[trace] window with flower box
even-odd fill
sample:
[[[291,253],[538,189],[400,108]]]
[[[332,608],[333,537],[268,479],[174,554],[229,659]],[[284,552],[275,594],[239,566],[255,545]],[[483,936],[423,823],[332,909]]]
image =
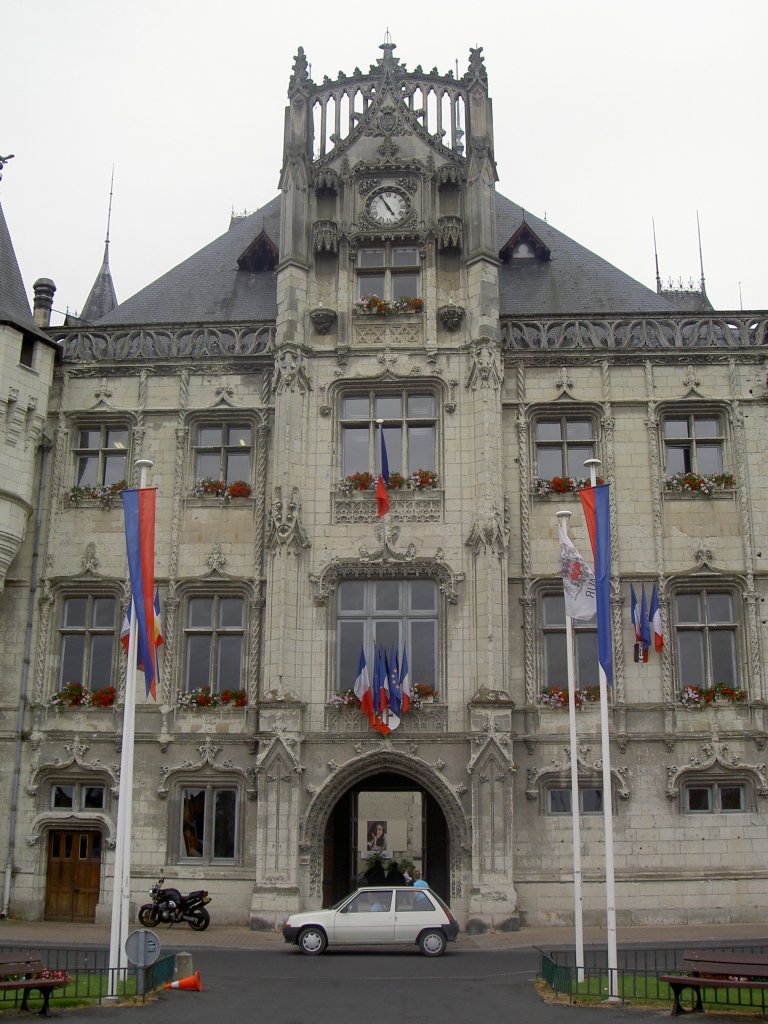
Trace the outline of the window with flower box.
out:
[[[112,685],[115,677],[118,602],[116,597],[108,594],[74,594],[62,596],[59,635],[58,691],[71,684],[79,684],[88,691],[99,691]]]
[[[419,470],[435,473],[436,469],[437,433],[437,401],[435,393],[428,390],[412,388],[393,391],[364,391],[346,394],[341,398],[340,415],[342,474],[343,479],[358,473],[370,473],[374,478],[380,471],[381,448],[377,420],[381,420],[387,452],[390,473],[410,477]]]
[[[228,486],[239,480],[250,484],[252,473],[253,427],[247,422],[203,421],[194,425],[194,474],[197,481],[219,481]]]
[[[193,860],[206,863],[234,863],[237,857],[238,843],[240,794],[237,787],[207,783],[181,786],[179,792],[178,857],[180,861]]]
[[[715,688],[720,684],[735,689],[739,686],[738,651],[739,629],[735,613],[733,593],[716,587],[706,589],[682,590],[675,593],[672,601],[678,677],[681,687]]]
[[[540,600],[540,614],[543,656],[543,687],[568,689],[565,605],[563,592],[542,593]],[[586,620],[573,620],[576,677],[575,685],[578,690],[598,685],[598,655],[596,618]]]
[[[113,486],[127,479],[130,435],[129,427],[123,423],[111,425],[106,424],[80,425],[76,430],[75,463],[75,487],[85,489],[94,489]]]
[[[438,689],[438,589],[434,580],[426,579],[405,580],[376,579],[372,580],[347,580],[340,583],[337,592],[337,640],[336,691],[352,687],[357,673],[361,648],[365,651],[371,676],[373,650],[382,646],[388,657],[393,647],[400,661],[406,646],[411,684],[431,687],[435,693]]]
[[[692,473],[699,475],[718,475],[724,473],[724,460],[723,453],[725,441],[722,418],[717,412],[706,412],[683,414],[675,410],[662,418],[662,432],[666,472],[667,477]]]
[[[596,447],[594,418],[586,413],[569,413],[557,416],[548,414],[535,417],[533,428],[535,455],[535,475],[538,479],[547,480],[569,478],[575,481],[589,478],[589,473],[584,464],[586,460],[595,457]]]
[[[388,243],[384,245],[364,247],[358,250],[356,264],[357,288],[357,299],[359,303],[369,296],[376,296],[386,303],[392,304],[408,300],[417,300],[420,295],[420,255],[418,247]]]
[[[186,605],[185,630],[185,690],[189,692],[208,688],[213,695],[226,689],[238,691],[242,687],[245,627],[245,602],[242,596],[235,594],[203,594],[189,596]]]

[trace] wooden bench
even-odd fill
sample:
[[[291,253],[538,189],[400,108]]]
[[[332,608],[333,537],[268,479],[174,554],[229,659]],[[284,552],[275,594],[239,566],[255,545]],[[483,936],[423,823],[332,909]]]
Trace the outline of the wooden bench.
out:
[[[67,986],[66,976],[59,978],[51,978],[35,977],[48,969],[39,952],[33,951],[18,951],[20,952],[0,954],[0,990],[23,990],[21,1009],[26,1011],[29,990],[38,990],[43,998],[43,1008],[37,1013],[44,1016],[50,1016],[49,1003],[52,991],[56,988]]]
[[[753,954],[702,949],[684,951],[682,968],[687,974],[663,975],[658,980],[668,983],[674,995],[673,1016],[689,1012],[682,1008],[680,1000],[681,993],[688,987],[696,996],[696,1004],[690,1012],[703,1013],[701,988],[724,988],[764,990],[768,989],[768,954]]]

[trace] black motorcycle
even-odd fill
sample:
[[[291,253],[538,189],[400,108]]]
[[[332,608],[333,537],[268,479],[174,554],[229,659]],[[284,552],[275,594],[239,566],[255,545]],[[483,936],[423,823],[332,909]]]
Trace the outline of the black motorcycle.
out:
[[[172,924],[187,922],[192,929],[202,931],[206,929],[210,922],[210,916],[204,905],[210,902],[210,898],[206,890],[191,891],[187,896],[183,896],[177,888],[162,888],[166,879],[160,878],[151,888],[149,892],[152,902],[142,905],[138,913],[138,921],[146,927],[163,923]]]

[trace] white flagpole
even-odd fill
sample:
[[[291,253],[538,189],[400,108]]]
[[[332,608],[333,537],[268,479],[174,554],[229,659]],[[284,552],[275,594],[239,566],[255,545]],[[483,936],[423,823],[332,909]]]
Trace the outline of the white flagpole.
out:
[[[599,665],[600,716],[601,734],[604,833],[607,924],[607,961],[609,985],[609,1001],[618,1001],[618,968],[616,914],[614,851],[613,840],[613,809],[607,681],[602,665]],[[601,464],[599,459],[590,459],[585,461],[585,466],[589,467],[591,486],[596,486],[597,478],[597,467]]]
[[[118,803],[109,962],[109,996],[116,996],[119,973],[124,979],[127,966],[125,943],[129,933],[130,921],[130,901],[132,814],[137,656],[138,616],[133,606],[130,625],[122,737],[120,775],[120,794]],[[146,487],[146,473],[153,465],[152,460],[137,460],[136,464],[140,470],[140,488]]]
[[[572,618],[566,613],[566,646],[568,683],[571,786],[574,900],[575,948],[578,983],[584,980],[583,889],[580,827],[580,806],[577,751],[575,676]],[[567,524],[572,512],[568,510],[563,510],[555,513],[567,536]]]

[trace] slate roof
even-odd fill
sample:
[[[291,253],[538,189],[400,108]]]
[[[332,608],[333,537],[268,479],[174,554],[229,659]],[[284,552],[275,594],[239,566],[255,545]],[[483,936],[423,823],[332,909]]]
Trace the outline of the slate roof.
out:
[[[277,245],[280,237],[280,196],[259,210],[243,218],[234,218],[227,232],[107,314],[99,322],[104,325],[275,320],[276,314],[276,278],[272,270],[254,273],[239,271],[237,260],[263,229]],[[496,195],[497,239],[500,249],[525,220],[551,251],[551,260],[521,265],[500,264],[500,314],[518,316],[602,313],[659,312],[675,308],[672,303],[624,273],[545,222],[533,216],[503,196]]]
[[[109,241],[105,245],[104,257],[101,267],[83,308],[78,321],[86,323],[93,323],[105,317],[118,305],[109,265]]]
[[[256,273],[239,271],[237,260],[263,229],[278,246],[280,237],[280,199],[279,195],[255,213],[233,220],[229,230],[195,254],[115,308],[100,321],[103,325],[208,322],[238,322],[274,320],[277,314],[275,273],[271,271]]]
[[[0,322],[8,323],[21,330],[25,333],[50,344],[55,343],[37,327],[33,318],[12,242],[1,204],[0,205]]]
[[[666,312],[676,308],[656,292],[638,282],[544,221],[532,215],[498,193],[496,197],[497,240],[500,249],[520,226],[525,221],[551,252],[551,260],[518,266],[503,262],[499,271],[500,315],[518,316],[583,314],[587,313]]]

